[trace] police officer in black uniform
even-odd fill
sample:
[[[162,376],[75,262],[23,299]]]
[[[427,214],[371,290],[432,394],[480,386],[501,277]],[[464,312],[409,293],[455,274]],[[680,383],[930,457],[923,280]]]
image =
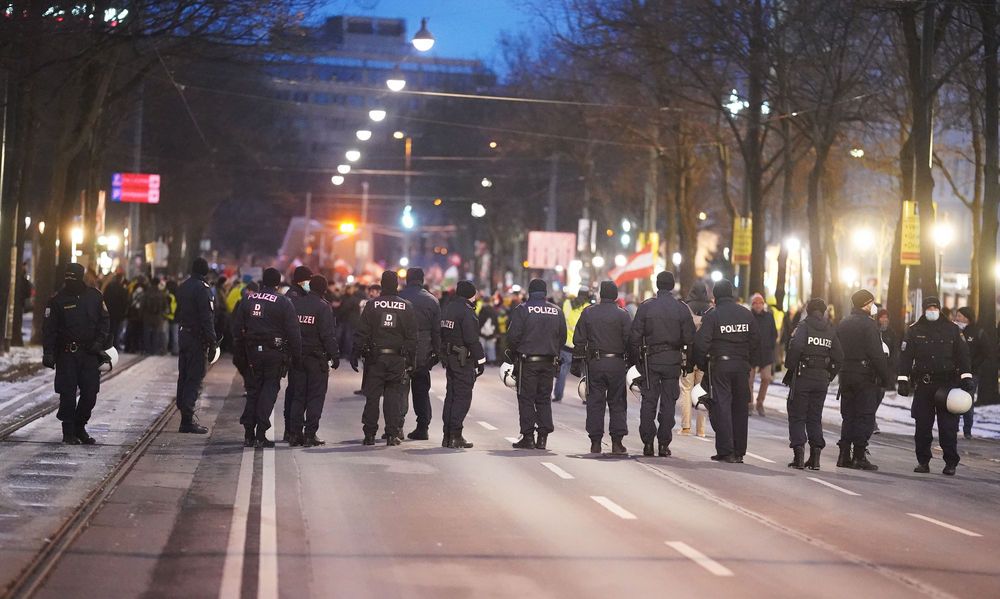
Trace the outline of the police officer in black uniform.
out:
[[[675,407],[679,392],[679,380],[686,352],[694,341],[695,327],[691,311],[671,294],[676,282],[672,272],[662,271],[656,277],[657,296],[641,303],[632,324],[630,338],[630,352],[643,377],[641,385],[640,434],[644,445],[643,452],[644,456],[653,456],[653,439],[658,440],[658,456],[665,457],[671,455],[669,445],[672,439],[672,429],[675,423]]]
[[[891,381],[887,357],[875,318],[877,311],[873,295],[863,288],[852,295],[853,308],[850,314],[837,325],[837,332],[844,350],[844,364],[840,374],[840,392],[841,412],[843,420],[839,444],[840,448],[837,466],[875,471],[878,467],[869,461],[867,454],[868,441],[873,431],[881,386]]]
[[[559,367],[558,355],[567,335],[567,325],[561,309],[546,300],[547,286],[542,279],[531,279],[528,289],[529,299],[518,305],[511,313],[507,334],[507,357],[515,366],[517,374],[517,391],[521,438],[512,446],[516,449],[546,449],[547,436],[554,430],[551,407],[551,396],[554,380]],[[538,432],[537,442],[535,438],[536,427]]]
[[[294,306],[289,298],[279,293],[277,289],[281,282],[281,273],[272,267],[264,270],[261,291],[249,293],[241,302],[233,320],[232,329],[234,341],[234,351],[244,353],[250,379],[246,382],[247,394],[245,408],[240,420],[245,429],[245,447],[255,445],[259,448],[272,448],[275,444],[265,434],[271,425],[270,416],[277,398],[281,381],[290,366],[299,367],[302,359],[302,343],[300,329]]]
[[[186,433],[205,434],[208,430],[194,419],[195,406],[207,368],[207,361],[218,345],[215,327],[216,295],[206,280],[209,270],[207,260],[199,257],[193,261],[190,275],[178,288],[175,320],[179,325],[179,349],[176,403],[182,417],[179,432]]]
[[[793,450],[793,460],[788,466],[798,469],[820,470],[820,454],[825,445],[822,426],[822,414],[829,384],[837,374],[844,360],[844,354],[836,330],[825,318],[827,306],[823,298],[813,298],[806,305],[806,316],[796,328],[790,341],[785,360],[787,371],[783,382],[791,388],[787,405],[790,446]],[[808,462],[804,461],[804,446],[808,440],[810,451]]]
[[[441,308],[439,301],[423,287],[424,273],[421,268],[408,268],[406,275],[406,286],[398,295],[413,304],[418,327],[417,342],[414,369],[410,377],[410,391],[412,395],[413,409],[417,419],[416,428],[406,436],[412,440],[427,440],[432,414],[430,395],[431,379],[430,370],[438,361],[441,354],[441,332],[440,328]]]
[[[85,428],[89,420],[100,389],[100,364],[107,359],[105,351],[113,345],[110,331],[110,317],[101,293],[84,282],[84,267],[74,262],[66,267],[64,285],[47,303],[43,325],[43,366],[56,369],[54,387],[60,398],[57,419],[62,423],[63,443],[73,445],[96,443]],[[79,402],[76,396],[79,389]]]
[[[309,281],[309,291],[306,295],[288,294],[297,315],[302,341],[302,360],[289,371],[289,387],[295,389],[290,411],[289,443],[292,447],[302,445],[309,447],[326,444],[317,435],[328,386],[330,366],[337,370],[340,360],[332,310],[324,298],[327,288],[327,279],[320,275],[313,275]]]
[[[940,301],[935,297],[926,297],[922,304],[924,313],[907,331],[903,339],[897,385],[898,395],[907,396],[913,393],[911,415],[915,420],[915,447],[918,464],[914,472],[928,474],[935,417],[937,421],[940,445],[943,451],[945,463],[943,474],[953,476],[960,459],[957,447],[957,440],[960,416],[949,412],[946,405],[947,393],[956,386],[971,394],[975,389],[971,368],[970,352],[958,326],[940,315]]]
[[[749,378],[750,364],[756,361],[759,344],[759,334],[757,322],[750,310],[738,304],[733,297],[734,287],[730,281],[722,278],[713,288],[716,306],[704,315],[701,326],[695,336],[693,356],[695,364],[708,374],[701,383],[710,392],[709,418],[716,435],[716,453],[711,459],[727,463],[742,463],[747,449],[747,436],[750,396]]]
[[[590,453],[601,454],[604,431],[605,406],[610,413],[609,430],[612,441],[612,455],[628,455],[622,440],[628,434],[627,419],[626,376],[628,368],[629,335],[632,323],[629,314],[617,305],[618,288],[613,281],[607,280],[600,283],[599,302],[584,309],[576,325],[573,335],[573,375],[586,375],[586,430],[591,442]],[[582,372],[583,365],[587,371]]]
[[[355,335],[354,349],[351,359],[351,367],[357,372],[360,356],[365,356],[363,386],[366,402],[362,417],[365,445],[374,445],[379,419],[379,400],[384,397],[384,411],[387,446],[399,445],[402,441],[402,428],[407,408],[407,396],[408,378],[414,366],[418,332],[416,312],[412,303],[398,296],[398,275],[393,271],[387,270],[381,276],[381,296],[367,301],[363,310],[359,328]]]
[[[479,339],[480,324],[475,310],[474,300],[477,290],[471,281],[463,280],[457,284],[456,293],[457,297],[445,305],[439,322],[440,338],[444,348],[444,363],[447,369],[447,388],[444,402],[442,446],[458,449],[472,448],[473,444],[465,440],[462,433],[464,420],[471,405],[473,389],[476,379],[484,373],[486,360],[484,351]]]
[[[296,388],[297,379],[290,372],[287,380],[283,404],[283,420],[284,426],[283,441],[291,442],[291,409],[296,397],[301,397],[304,392]],[[294,268],[291,284],[284,294],[291,300],[307,296],[310,290],[310,280],[313,275],[311,269],[303,265]],[[326,291],[325,287],[322,292]]]

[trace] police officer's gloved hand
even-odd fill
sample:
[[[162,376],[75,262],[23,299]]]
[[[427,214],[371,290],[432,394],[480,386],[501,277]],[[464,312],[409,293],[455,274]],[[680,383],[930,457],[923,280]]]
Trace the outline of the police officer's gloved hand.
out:
[[[793,374],[790,369],[786,369],[786,372],[782,379],[782,384],[788,387],[791,387],[793,380]]]
[[[969,377],[961,379],[960,388],[964,391],[970,394],[974,393],[975,389],[975,384],[973,379]]]
[[[686,363],[681,366],[682,375],[686,376],[694,372],[695,366],[691,363]]]
[[[330,360],[330,365],[332,369],[336,370],[339,368],[340,364],[340,356],[339,355],[332,357]]]
[[[483,375],[485,371],[485,363],[481,363],[476,365],[476,376],[477,378]]]
[[[102,354],[105,350],[104,344],[100,341],[96,341],[90,346],[89,351],[91,353],[98,354]]]
[[[428,370],[432,369],[436,365],[439,363],[439,358],[436,352],[432,352],[428,359]]]
[[[52,354],[44,354],[42,362],[44,367],[54,369],[56,364],[56,357]]]
[[[356,353],[351,356],[350,360],[350,364],[352,368],[355,372],[359,372],[359,357]]]
[[[582,377],[582,359],[574,358],[571,363],[570,372],[573,376],[578,377]]]
[[[911,393],[911,387],[909,379],[899,379],[897,382],[897,394],[901,396],[909,396]]]

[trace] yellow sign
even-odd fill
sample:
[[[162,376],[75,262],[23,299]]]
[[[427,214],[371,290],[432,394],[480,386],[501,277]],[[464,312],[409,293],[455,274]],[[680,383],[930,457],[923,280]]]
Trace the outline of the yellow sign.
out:
[[[734,222],[734,238],[732,252],[731,251],[733,265],[749,265],[751,261],[752,243],[752,219],[748,217],[738,217]]]
[[[904,201],[903,205],[900,253],[900,264],[907,266],[920,265],[920,225],[916,202],[912,201]]]

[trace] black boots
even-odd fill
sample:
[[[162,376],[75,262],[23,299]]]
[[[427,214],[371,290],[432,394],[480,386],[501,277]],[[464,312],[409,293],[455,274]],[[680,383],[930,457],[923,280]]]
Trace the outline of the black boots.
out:
[[[792,448],[793,450],[793,460],[788,465],[788,467],[802,470],[805,468],[804,457],[804,448],[801,446],[796,446]]]
[[[602,454],[602,444],[600,439],[591,439],[590,454]]]
[[[364,433],[363,445],[370,446],[375,445],[375,433]]]
[[[924,463],[920,463],[913,470],[914,473],[926,474],[930,472],[929,464]]]
[[[302,445],[306,447],[312,447],[326,444],[326,442],[316,436],[316,433],[309,433],[305,435],[303,440]]]
[[[820,460],[821,448],[810,446],[810,455],[806,463],[806,467],[811,470],[820,470]]]
[[[865,448],[855,446],[853,456],[853,463],[851,467],[855,469],[869,471],[877,471],[879,467],[868,460],[867,453]]]
[[[450,430],[446,429],[443,431],[441,447],[446,448],[450,447],[451,437]]]
[[[954,476],[956,473],[956,465],[946,465],[942,471],[943,474],[949,476]]]
[[[302,446],[304,443],[304,437],[302,433],[293,431],[290,432],[286,430],[285,436],[290,447]]]
[[[612,437],[612,455],[620,456],[624,456],[628,454],[627,450],[622,442],[622,437]]]
[[[275,443],[266,437],[266,429],[261,426],[257,426],[255,438],[256,438],[255,447],[260,449],[271,448],[275,448]]]
[[[386,440],[386,446],[397,446],[402,444],[402,438],[398,435],[402,433],[393,433],[387,435]]]
[[[840,445],[840,450],[836,466],[840,468],[853,468],[853,461],[851,455],[851,448],[849,444],[847,445]]]
[[[548,434],[539,432],[537,436],[537,439],[535,443],[535,449],[541,450],[545,450],[546,446],[547,438]]]
[[[255,431],[253,426],[248,425],[244,425],[245,432],[244,443],[244,447],[254,447],[256,438],[255,437]]]
[[[69,445],[79,445],[82,443],[76,434],[74,424],[65,422],[62,424],[63,434],[63,443]]]
[[[183,418],[179,427],[179,433],[198,434],[205,434],[209,431],[207,428],[200,425],[193,417],[189,418]]]
[[[428,428],[420,428],[418,427],[406,436],[411,440],[429,440]]]
[[[658,457],[668,457],[672,455],[671,451],[667,445],[659,442],[658,447]]]
[[[85,424],[77,424],[74,428],[75,434],[81,444],[86,445],[92,445],[96,443],[96,440],[88,434],[85,428]]]
[[[468,449],[473,447],[473,443],[466,441],[460,432],[459,434],[452,436],[450,440],[449,447],[453,449]]]
[[[534,449],[535,445],[534,432],[526,434],[522,434],[521,439],[511,445],[515,449]]]
[[[643,448],[643,455],[647,457],[652,457],[654,454],[654,447],[652,441],[644,443]]]

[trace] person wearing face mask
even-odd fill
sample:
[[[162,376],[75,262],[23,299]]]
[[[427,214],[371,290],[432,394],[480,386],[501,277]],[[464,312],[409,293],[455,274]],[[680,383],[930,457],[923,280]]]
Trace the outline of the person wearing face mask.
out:
[[[838,324],[837,333],[844,350],[844,365],[840,374],[840,394],[842,422],[841,437],[838,443],[840,451],[836,466],[875,471],[878,467],[870,462],[866,452],[869,440],[874,428],[880,388],[891,379],[887,357],[883,350],[879,329],[874,319],[877,313],[874,297],[868,290],[863,289],[854,293],[851,297],[853,307],[851,313]]]
[[[979,374],[987,357],[990,345],[981,328],[976,322],[975,314],[972,308],[966,306],[958,309],[955,313],[954,321],[961,331],[962,335],[969,347],[973,380],[978,391]],[[972,438],[972,429],[974,418],[974,407],[962,415],[964,437],[968,440]]]
[[[886,390],[895,390],[895,375],[898,365],[899,343],[896,335],[889,326],[890,322],[888,310],[880,308],[878,312],[877,319],[880,337],[884,345],[883,350],[888,350],[888,356],[890,375],[892,378],[879,389],[878,406],[882,404]],[[880,430],[876,421],[872,434],[879,434]]]
[[[310,269],[302,264],[294,268],[291,285],[284,294],[290,299],[307,297],[309,293],[310,280],[313,275]],[[290,442],[292,438],[291,431],[291,409],[296,397],[304,392],[295,388],[297,382],[294,377],[288,376],[286,391],[283,403],[284,431],[282,441]]]
[[[939,390],[945,395],[956,386],[971,394],[975,391],[969,348],[958,326],[942,316],[940,302],[936,297],[930,296],[923,299],[923,315],[906,331],[901,348],[901,361],[897,384],[898,392],[900,396],[913,396],[911,415],[915,421],[914,441],[918,464],[914,472],[928,474],[935,418],[938,426],[939,443],[943,451],[945,463],[943,474],[953,476],[960,459],[957,448],[959,415],[948,412],[945,402],[940,401]]]

